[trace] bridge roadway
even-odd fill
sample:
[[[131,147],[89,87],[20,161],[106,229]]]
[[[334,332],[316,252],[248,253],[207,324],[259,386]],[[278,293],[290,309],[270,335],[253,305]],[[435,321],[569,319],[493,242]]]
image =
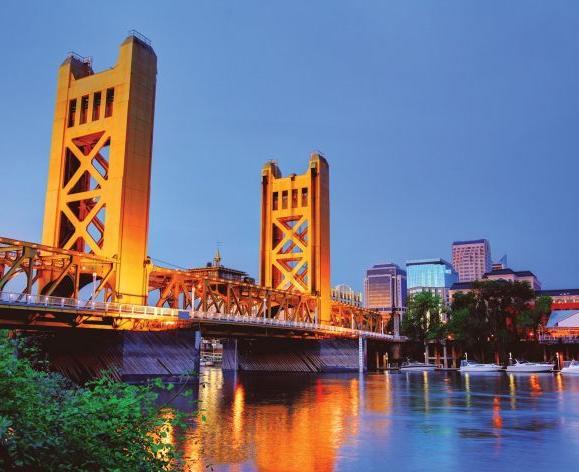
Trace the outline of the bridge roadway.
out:
[[[145,331],[200,330],[204,336],[244,336],[251,337],[260,336],[294,338],[362,338],[380,342],[404,342],[406,337],[318,323],[268,318],[257,313],[246,315],[186,310],[173,308],[95,301],[87,301],[70,298],[7,292],[0,291],[0,328],[45,330],[69,328],[86,329]]]

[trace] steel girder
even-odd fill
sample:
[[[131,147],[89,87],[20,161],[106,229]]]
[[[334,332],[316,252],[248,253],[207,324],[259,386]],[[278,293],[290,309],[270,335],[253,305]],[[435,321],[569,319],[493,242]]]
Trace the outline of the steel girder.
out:
[[[317,316],[321,297],[301,292],[271,289],[257,285],[223,279],[213,279],[200,276],[184,270],[177,270],[158,267],[153,267],[149,277],[150,298],[154,298],[154,304],[159,307],[180,308],[186,310],[191,309],[192,296],[196,297],[194,310],[212,313],[224,313],[245,316],[253,316],[265,314],[266,318],[308,322],[321,322]],[[377,312],[342,303],[331,302],[331,325],[368,331],[378,333],[382,332],[387,323],[385,316]]]
[[[23,274],[24,278],[17,290],[23,295],[37,293],[49,296],[53,295],[67,297],[77,298],[81,288],[91,282],[94,274],[98,284],[94,289],[95,298],[102,293],[105,300],[110,299],[113,294],[110,282],[115,266],[115,261],[105,258],[79,252],[51,247],[34,243],[0,237],[0,291],[4,290],[7,284]]]
[[[331,305],[331,321],[332,325],[379,333],[383,332],[387,323],[388,317],[377,312],[360,307],[343,303],[333,301]]]
[[[191,309],[192,296],[195,297],[194,310],[212,313],[224,313],[245,316],[254,316],[263,315],[267,318],[280,319],[291,321],[315,322],[318,310],[318,297],[300,292],[277,290],[243,282],[224,279],[215,279],[203,277],[190,272],[157,267],[153,267],[149,277],[149,288],[151,297],[156,298],[155,305],[161,307],[165,306],[174,308]]]

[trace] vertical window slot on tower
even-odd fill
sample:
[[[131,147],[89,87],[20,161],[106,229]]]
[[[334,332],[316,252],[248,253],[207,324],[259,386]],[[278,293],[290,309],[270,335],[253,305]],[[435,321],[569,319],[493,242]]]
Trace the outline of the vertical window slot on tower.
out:
[[[81,98],[80,114],[79,123],[80,124],[84,124],[87,122],[87,118],[89,97],[90,96],[86,95]]]
[[[114,93],[114,88],[108,88],[106,92],[105,116],[105,117],[109,117],[112,116],[113,111]]]
[[[297,208],[298,206],[298,190],[296,189],[292,189],[292,208]]]
[[[68,123],[68,127],[70,127],[74,126],[75,122],[76,108],[76,103],[77,103],[76,99],[72,99],[69,103]]]
[[[308,189],[306,188],[302,188],[301,191],[301,206],[303,207],[307,207],[308,205]]]
[[[100,115],[101,96],[101,92],[100,91],[94,93],[93,98],[92,121],[95,121],[99,119]]]
[[[285,190],[283,191],[282,192],[282,209],[287,209],[288,205],[288,192],[289,191]]]
[[[278,192],[273,192],[272,199],[272,209],[274,210],[278,210]]]

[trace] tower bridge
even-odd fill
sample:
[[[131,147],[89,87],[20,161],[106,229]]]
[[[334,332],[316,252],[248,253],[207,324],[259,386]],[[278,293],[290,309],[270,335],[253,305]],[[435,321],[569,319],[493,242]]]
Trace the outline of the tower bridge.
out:
[[[330,235],[329,164],[321,154],[312,153],[306,173],[283,177],[277,163],[269,161],[262,170],[262,184],[259,282],[212,276],[198,269],[185,270],[156,266],[147,255],[151,164],[156,80],[156,56],[149,40],[134,31],[121,44],[116,66],[95,74],[91,61],[71,53],[59,68],[41,244],[0,237],[0,326],[29,330],[49,330],[54,333],[51,351],[54,365],[74,377],[82,372],[97,373],[97,367],[110,367],[103,359],[112,359],[121,376],[175,374],[198,366],[200,334],[227,338],[225,368],[253,370],[306,370],[310,371],[366,369],[370,342],[378,365],[389,348],[396,359],[399,343],[405,340],[396,333],[387,333],[388,315],[332,300],[330,280]]]

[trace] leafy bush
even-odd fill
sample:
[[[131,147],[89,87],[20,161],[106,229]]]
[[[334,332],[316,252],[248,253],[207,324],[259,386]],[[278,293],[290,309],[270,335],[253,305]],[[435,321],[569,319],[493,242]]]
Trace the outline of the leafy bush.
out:
[[[178,457],[167,439],[173,425],[167,415],[163,415],[155,402],[157,395],[149,387],[129,385],[115,381],[105,376],[82,387],[75,386],[58,374],[36,370],[29,359],[17,355],[17,341],[9,337],[7,331],[0,331],[0,470],[15,471],[45,470],[50,471],[154,471],[173,470],[179,467]]]

